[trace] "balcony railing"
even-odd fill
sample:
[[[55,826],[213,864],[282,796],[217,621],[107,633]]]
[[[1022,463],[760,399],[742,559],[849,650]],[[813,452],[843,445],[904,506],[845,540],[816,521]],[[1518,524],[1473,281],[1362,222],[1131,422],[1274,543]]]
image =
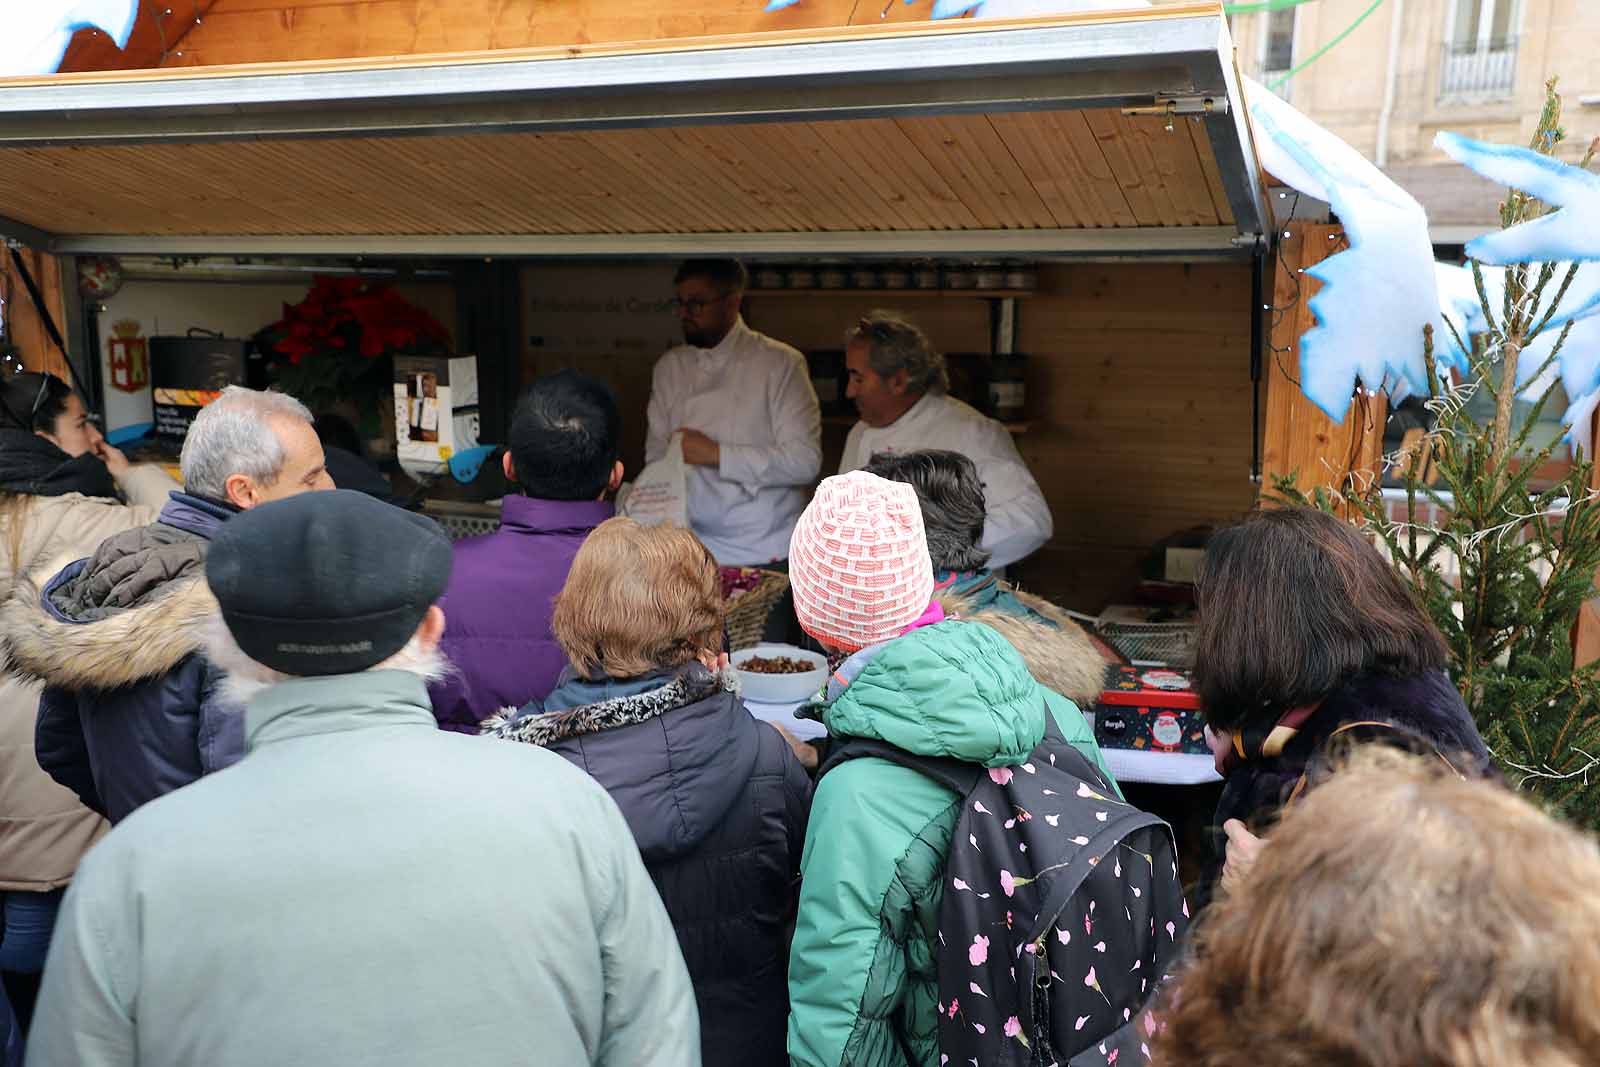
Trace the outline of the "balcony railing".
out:
[[[1444,46],[1440,94],[1442,98],[1461,98],[1490,99],[1507,97],[1513,94],[1516,80],[1518,43],[1516,37],[1495,40],[1460,43],[1448,43]]]

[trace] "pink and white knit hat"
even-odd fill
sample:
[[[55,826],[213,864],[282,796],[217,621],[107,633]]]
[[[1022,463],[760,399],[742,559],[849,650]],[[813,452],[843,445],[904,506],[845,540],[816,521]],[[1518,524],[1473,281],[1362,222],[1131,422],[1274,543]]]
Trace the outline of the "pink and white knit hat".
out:
[[[852,651],[898,636],[924,614],[933,595],[934,581],[918,496],[910,485],[886,480],[861,470],[823,480],[792,534],[789,561],[796,616],[807,633],[827,645]]]

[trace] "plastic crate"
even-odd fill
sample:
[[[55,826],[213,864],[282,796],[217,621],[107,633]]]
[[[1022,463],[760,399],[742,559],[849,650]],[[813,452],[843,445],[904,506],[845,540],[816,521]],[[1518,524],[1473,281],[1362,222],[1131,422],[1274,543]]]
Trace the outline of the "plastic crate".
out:
[[[452,541],[493,532],[499,528],[501,513],[499,503],[478,503],[435,501],[424,501],[422,510],[424,514],[438,522]]]
[[[1136,665],[1157,665],[1184,668],[1193,667],[1195,653],[1196,627],[1189,623],[1128,623],[1096,622],[1094,631],[1130,663]]]

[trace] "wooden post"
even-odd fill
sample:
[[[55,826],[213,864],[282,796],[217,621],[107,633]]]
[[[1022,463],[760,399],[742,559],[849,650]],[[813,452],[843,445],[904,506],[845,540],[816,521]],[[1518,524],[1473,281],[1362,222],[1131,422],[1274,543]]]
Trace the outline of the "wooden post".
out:
[[[1316,323],[1309,302],[1321,283],[1299,271],[1329,257],[1341,247],[1342,228],[1334,225],[1292,222],[1280,242],[1274,267],[1273,308],[1278,309],[1269,332],[1271,351],[1265,354],[1267,399],[1263,439],[1263,502],[1270,502],[1274,478],[1295,474],[1298,488],[1309,495],[1319,486],[1336,493],[1353,477],[1362,481],[1379,477],[1387,406],[1384,396],[1363,394],[1355,398],[1342,423],[1335,423],[1306,397],[1299,387],[1300,338]]]
[[[45,370],[71,383],[71,378],[64,354],[52,341],[41,316],[35,308],[9,250],[0,245],[0,273],[3,277],[0,288],[10,296],[5,308],[11,340],[20,349],[24,365],[30,370]],[[67,327],[62,289],[61,262],[56,256],[21,247],[17,252],[26,264],[57,327],[65,333]]]
[[[1589,599],[1580,609],[1573,633],[1575,666],[1583,667],[1600,659],[1600,593]],[[1596,411],[1591,422],[1590,452],[1593,453],[1596,444],[1600,439],[1600,411]],[[1600,464],[1596,464],[1591,471],[1590,488],[1600,490]],[[1596,575],[1596,583],[1600,586],[1600,575]]]

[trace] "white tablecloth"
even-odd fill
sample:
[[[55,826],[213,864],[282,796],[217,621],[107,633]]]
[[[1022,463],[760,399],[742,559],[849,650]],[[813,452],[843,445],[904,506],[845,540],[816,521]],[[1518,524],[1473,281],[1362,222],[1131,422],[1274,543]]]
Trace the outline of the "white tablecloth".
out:
[[[794,713],[805,703],[769,704],[752,701],[747,699],[744,704],[755,718],[779,724],[801,740],[809,740],[826,736],[826,729],[820,721],[797,718]]]
[[[1107,764],[1119,782],[1183,785],[1192,785],[1221,781],[1215,770],[1213,758],[1209,755],[1134,750],[1103,747],[1101,751]],[[746,700],[745,704],[755,718],[780,724],[800,739],[807,740],[827,736],[823,723],[813,720],[796,718],[794,713],[803,705],[799,702],[786,704],[768,704]]]
[[[1194,785],[1220,781],[1211,754],[1204,755],[1102,747],[1101,751],[1110,770],[1119,783],[1127,782],[1175,785]]]

